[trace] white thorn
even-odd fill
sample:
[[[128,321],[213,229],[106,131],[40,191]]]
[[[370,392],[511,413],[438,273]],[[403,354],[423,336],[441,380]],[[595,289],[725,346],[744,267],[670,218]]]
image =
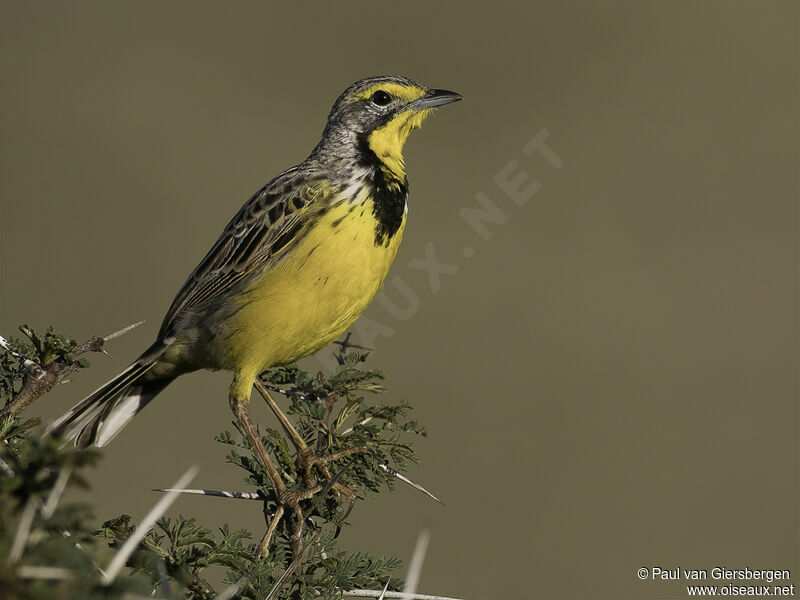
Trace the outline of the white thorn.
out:
[[[382,463],[380,467],[387,472],[393,475],[397,478],[420,491],[440,504],[444,505],[444,502],[437,497],[422,486],[414,482],[396,470]]]
[[[0,459],[0,469],[1,469],[5,472],[8,477],[14,477],[15,475],[15,471],[9,466],[7,462],[6,462],[2,459]]]
[[[131,324],[127,326],[104,337],[103,340],[105,342],[114,339],[123,335],[129,331],[145,323],[142,319],[141,321]]]
[[[168,493],[159,500],[141,521],[132,534],[126,541],[110,562],[101,581],[103,585],[110,585],[114,580],[140,542],[147,534],[159,518],[163,515],[179,496],[180,492],[174,491]],[[198,471],[198,466],[192,466],[174,483],[173,488],[184,488],[196,475]]]
[[[424,528],[419,534],[409,567],[403,592],[412,594],[416,593],[418,586],[421,572],[430,538],[430,531]]]
[[[42,509],[42,517],[45,519],[49,519],[53,514],[67,485],[72,469],[72,465],[65,465],[60,471],[57,479]]]
[[[8,557],[8,563],[12,565],[16,564],[21,558],[28,541],[32,524],[37,507],[34,497],[30,497],[27,502],[23,510],[13,542]]]
[[[152,490],[159,492],[173,492],[186,494],[201,495],[238,499],[263,500],[263,498],[259,494],[254,492],[233,491],[204,489],[187,489],[165,488],[159,488]]]

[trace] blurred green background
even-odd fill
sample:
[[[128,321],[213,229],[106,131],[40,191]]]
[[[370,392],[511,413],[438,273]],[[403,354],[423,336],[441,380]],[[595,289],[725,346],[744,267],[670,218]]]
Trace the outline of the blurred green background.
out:
[[[797,395],[798,4],[794,2],[642,2],[342,3],[285,6],[264,2],[3,2],[0,22],[2,239],[0,333],[13,335],[19,322],[62,330],[81,339],[145,318],[148,323],[109,346],[113,358],[92,357],[92,368],[42,400],[35,410],[52,419],[117,372],[150,343],[175,292],[239,206],[269,178],[304,158],[317,141],[332,102],[349,83],[368,74],[399,73],[464,94],[465,101],[443,109],[409,140],[406,155],[412,191],[407,234],[392,273],[414,294],[387,284],[387,301],[370,307],[374,366],[384,369],[392,395],[409,400],[431,435],[418,446],[424,461],[409,474],[447,501],[444,508],[407,488],[358,505],[341,537],[346,547],[409,558],[421,528],[433,533],[419,591],[474,599],[563,598],[639,599],[687,597],[681,584],[638,580],[639,567],[792,569],[799,585]],[[109,447],[92,481],[99,519],[127,511],[139,519],[158,497],[150,488],[170,485],[190,463],[202,466],[197,486],[241,489],[241,478],[211,436],[230,425],[226,373],[198,373],[178,380]],[[263,522],[257,504],[183,497],[173,509],[208,523],[247,527],[260,535]],[[525,206],[517,206],[494,179],[511,160],[541,187]],[[508,218],[483,239],[459,215],[485,193]],[[426,246],[451,267],[433,293],[427,273],[408,264],[425,256]],[[521,148],[544,128],[563,168]],[[255,401],[255,417],[272,425],[262,403]]]

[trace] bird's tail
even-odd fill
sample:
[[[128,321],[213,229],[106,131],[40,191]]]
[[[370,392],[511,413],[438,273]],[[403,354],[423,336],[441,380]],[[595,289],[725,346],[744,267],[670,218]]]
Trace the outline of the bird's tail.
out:
[[[92,446],[102,447],[108,444],[134,416],[140,412],[148,403],[172,381],[172,377],[153,379],[144,377],[156,364],[161,353],[148,351],[121,373],[91,394],[50,425],[45,434],[59,437],[67,441],[74,441],[75,445],[81,448]]]

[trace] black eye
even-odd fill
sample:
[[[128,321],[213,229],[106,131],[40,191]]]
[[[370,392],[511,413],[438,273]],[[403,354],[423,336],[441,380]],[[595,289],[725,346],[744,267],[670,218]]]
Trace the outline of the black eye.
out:
[[[372,103],[378,106],[387,106],[392,100],[391,95],[386,92],[382,90],[378,90],[372,94],[371,99]]]

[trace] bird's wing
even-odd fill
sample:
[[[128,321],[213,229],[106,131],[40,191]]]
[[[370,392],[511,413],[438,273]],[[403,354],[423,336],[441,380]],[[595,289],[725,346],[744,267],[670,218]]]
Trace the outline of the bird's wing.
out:
[[[221,297],[241,282],[246,282],[280,260],[301,239],[324,211],[330,192],[323,181],[309,182],[308,178],[294,177],[293,168],[273,180],[256,193],[236,214],[208,253],[187,279],[173,301],[164,319],[159,334],[159,339],[165,339],[174,334],[173,327],[182,317]]]

